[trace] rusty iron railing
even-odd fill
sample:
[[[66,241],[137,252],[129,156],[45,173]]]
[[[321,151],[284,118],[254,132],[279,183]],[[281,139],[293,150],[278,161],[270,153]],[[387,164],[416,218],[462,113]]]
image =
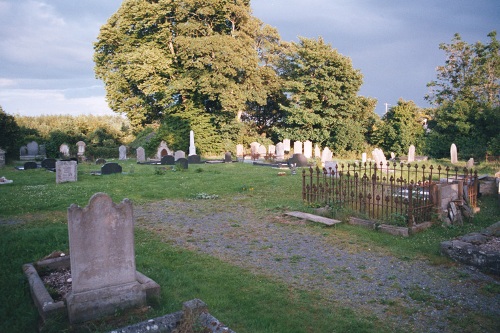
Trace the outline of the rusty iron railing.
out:
[[[417,223],[431,220],[431,216],[436,210],[436,185],[440,182],[453,182],[461,179],[468,185],[469,203],[475,207],[477,195],[477,173],[472,174],[472,170],[437,166],[439,167],[398,163],[377,164],[368,162],[361,164],[337,164],[335,168],[323,169],[310,167],[308,171],[303,170],[303,200],[309,204],[314,203],[345,207],[349,208],[366,216],[371,219],[385,221],[405,220],[406,225],[410,227]]]

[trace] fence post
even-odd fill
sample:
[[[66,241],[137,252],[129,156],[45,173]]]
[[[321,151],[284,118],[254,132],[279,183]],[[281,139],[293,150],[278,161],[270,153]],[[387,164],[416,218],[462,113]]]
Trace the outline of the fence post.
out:
[[[306,173],[305,168],[302,172],[302,179],[303,177],[302,186],[302,198],[304,202],[306,199]]]
[[[408,208],[408,226],[409,228],[413,227],[413,201],[412,197],[413,191],[413,185],[410,183],[408,186],[408,201],[409,199]]]

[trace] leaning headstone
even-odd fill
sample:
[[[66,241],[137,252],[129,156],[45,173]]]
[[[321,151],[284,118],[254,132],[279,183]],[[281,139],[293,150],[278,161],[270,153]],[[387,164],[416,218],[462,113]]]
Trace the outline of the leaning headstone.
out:
[[[79,156],[83,156],[85,154],[85,150],[86,146],[85,142],[81,141],[79,141],[76,143],[77,147],[77,155]]]
[[[303,145],[301,141],[295,141],[294,144],[294,154],[302,154],[302,149]]]
[[[187,170],[188,168],[188,163],[189,165],[188,159],[184,158],[178,158],[175,163],[178,167],[179,169],[183,170]]]
[[[304,156],[307,158],[311,158],[312,156],[312,142],[308,140],[304,142]]]
[[[321,158],[321,151],[318,145],[316,143],[314,150],[314,157],[317,158]]]
[[[187,159],[188,159],[188,163],[191,164],[197,164],[201,163],[201,159],[200,155],[189,155]]]
[[[58,161],[55,163],[56,175],[56,183],[71,182],[76,182],[77,180],[77,165],[78,165],[76,161]]]
[[[122,173],[122,168],[119,164],[114,162],[104,164],[101,168],[101,174],[104,175],[112,174],[117,173]]]
[[[194,133],[191,129],[190,134],[190,143],[188,156],[196,155],[196,149],[194,141]]]
[[[6,162],[6,160],[5,156],[6,152],[0,148],[0,167],[1,167],[5,166]]]
[[[175,164],[175,160],[174,156],[170,155],[166,155],[161,158],[161,162],[159,162],[163,165],[173,165]]]
[[[467,161],[466,166],[468,169],[472,169],[474,166],[474,160],[475,159],[471,158]]]
[[[50,170],[54,170],[56,167],[56,160],[52,158],[48,158],[41,161],[41,167]]]
[[[141,147],[138,147],[136,150],[137,162],[140,163],[144,163],[146,161],[145,154],[145,149]]]
[[[385,156],[382,150],[378,148],[375,148],[372,152],[372,156],[374,160],[377,167],[378,168],[386,169],[387,167],[387,161]]]
[[[284,144],[281,142],[279,142],[276,146],[276,159],[280,160],[284,159]]]
[[[236,153],[237,157],[243,157],[244,155],[244,146],[241,144],[237,144],[236,147]]]
[[[24,163],[24,170],[35,169],[37,169],[38,166],[36,162],[33,162],[32,161]]]
[[[415,161],[415,147],[414,145],[410,145],[408,153],[408,158],[407,162],[410,163]]]
[[[37,156],[39,153],[39,147],[37,142],[33,141],[27,144],[28,155],[33,156]]]
[[[226,152],[224,156],[224,162],[227,163],[232,163],[232,156],[231,152]]]
[[[181,158],[185,158],[186,156],[185,157],[185,152],[180,150],[176,151],[175,150],[174,157],[174,158],[176,161]]]
[[[306,157],[302,154],[293,154],[293,156],[289,159],[288,164],[290,165],[294,165],[297,167],[304,167],[308,166],[308,162]]]
[[[457,148],[455,144],[453,143],[450,148],[450,155],[451,163],[454,164],[458,163]]]
[[[291,146],[290,139],[284,139],[283,141],[284,147],[284,151],[286,152],[290,152],[291,148]]]
[[[61,144],[59,150],[60,153],[62,157],[68,157],[70,156],[70,152],[69,147],[67,144]]]
[[[118,206],[106,193],[97,193],[92,196],[87,207],[82,208],[73,203],[68,209],[68,223],[72,287],[66,298],[69,319],[70,323],[78,323],[96,319],[103,316],[113,314],[120,310],[136,307],[146,306],[146,291],[137,280],[135,259],[134,240],[134,225],[132,202],[125,198]]]
[[[119,160],[125,160],[127,159],[126,152],[127,154],[127,150],[126,146],[122,145],[119,148]]]

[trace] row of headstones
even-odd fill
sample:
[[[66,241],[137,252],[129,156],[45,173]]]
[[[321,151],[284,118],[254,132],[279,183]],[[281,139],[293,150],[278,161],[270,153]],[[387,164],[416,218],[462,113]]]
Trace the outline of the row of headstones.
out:
[[[169,154],[170,150],[164,150],[168,154],[161,155],[161,149],[158,155],[159,155],[161,164],[165,164],[169,165],[174,163],[182,159],[186,159],[189,163],[200,163],[201,159],[199,155],[193,154],[195,155],[190,155],[186,158],[186,153],[181,150],[176,151],[172,154]],[[142,163],[146,162],[146,158],[145,149],[139,146],[136,150],[136,157],[138,163]]]
[[[283,142],[280,142],[275,145],[270,145],[267,147],[256,142],[252,142],[250,145],[251,156],[257,155],[264,156],[268,155],[274,157],[279,160],[285,158],[285,153],[290,152],[291,148],[290,139],[284,139]],[[303,143],[300,141],[294,141],[293,152],[295,154],[303,154],[305,158],[310,158],[314,157],[321,158],[322,162],[332,161],[333,155],[332,151],[327,146],[322,152],[317,143],[313,150],[313,143],[308,140]],[[243,144],[238,144],[236,148],[237,157],[241,157],[245,156],[245,150]]]

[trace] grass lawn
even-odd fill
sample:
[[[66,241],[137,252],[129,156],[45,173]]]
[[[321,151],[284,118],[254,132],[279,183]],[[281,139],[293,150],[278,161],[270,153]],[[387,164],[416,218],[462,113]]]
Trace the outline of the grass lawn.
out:
[[[239,163],[190,165],[187,171],[162,170],[160,166],[138,165],[131,161],[118,161],[123,167],[124,175],[93,176],[89,172],[99,170],[99,166],[83,163],[78,166],[78,182],[55,184],[55,174],[41,169],[17,172],[11,165],[0,169],[0,175],[13,180],[12,184],[0,185],[0,253],[3,259],[0,266],[0,332],[33,332],[37,330],[38,316],[31,300],[28,286],[21,269],[22,264],[35,261],[56,250],[67,251],[69,246],[65,211],[73,202],[84,207],[95,192],[106,192],[117,203],[127,197],[136,205],[163,199],[187,200],[205,196],[232,197],[237,195],[244,197],[245,204],[270,213],[279,212],[288,209],[308,211],[301,201],[301,175],[292,176],[287,169],[287,176],[278,176],[279,170]],[[254,275],[247,271],[206,255],[176,248],[161,241],[160,235],[137,227],[135,244],[137,268],[162,286],[161,302],[145,313],[128,314],[127,320],[133,322],[180,310],[183,302],[197,297],[206,302],[212,314],[238,332],[378,332],[397,331],[393,327],[368,314],[360,314],[350,309],[326,301],[317,293],[298,289],[267,277]],[[349,241],[365,245],[374,244],[406,260],[425,257],[437,264],[451,264],[438,254],[439,242],[465,233],[481,229],[497,221],[500,213],[496,198],[485,198],[481,200],[481,213],[476,216],[474,223],[451,228],[436,226],[425,232],[409,238],[400,238],[347,225],[336,227],[349,237]],[[73,330],[85,332],[110,331],[117,323],[111,319],[91,324]],[[47,332],[70,332],[70,327],[55,324]],[[325,236],[334,231],[324,228]]]

